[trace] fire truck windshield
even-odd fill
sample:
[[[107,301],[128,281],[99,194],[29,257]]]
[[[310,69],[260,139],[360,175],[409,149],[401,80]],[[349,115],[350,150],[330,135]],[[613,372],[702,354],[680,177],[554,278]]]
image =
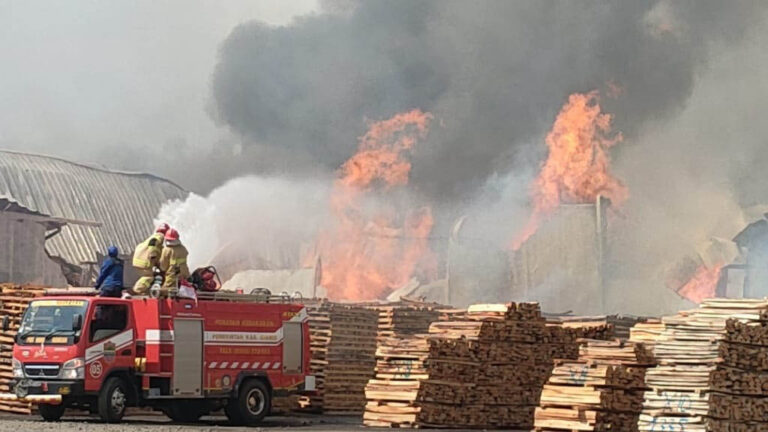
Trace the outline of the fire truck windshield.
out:
[[[17,342],[22,344],[47,342],[50,337],[52,343],[61,344],[71,343],[78,329],[73,328],[77,315],[84,317],[86,312],[87,302],[83,300],[38,300],[31,303],[25,312],[18,333]]]

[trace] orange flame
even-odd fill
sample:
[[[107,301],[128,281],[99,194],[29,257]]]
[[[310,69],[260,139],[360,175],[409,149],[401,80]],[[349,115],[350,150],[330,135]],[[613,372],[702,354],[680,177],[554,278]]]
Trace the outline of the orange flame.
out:
[[[323,260],[322,283],[331,299],[366,300],[380,298],[406,283],[414,276],[431,277],[436,271],[436,260],[428,244],[428,237],[434,223],[430,208],[398,209],[392,203],[371,205],[368,199],[372,193],[383,193],[408,183],[411,167],[408,157],[417,140],[426,136],[432,116],[419,110],[413,110],[370,125],[366,134],[359,139],[358,152],[341,166],[338,179],[334,182],[329,206],[335,218],[335,227],[321,234],[318,240],[318,249]]]
[[[603,195],[618,205],[628,197],[628,191],[624,185],[610,173],[610,159],[607,150],[622,139],[621,133],[611,136],[611,126],[612,116],[601,112],[598,92],[594,91],[586,94],[577,93],[570,96],[568,101],[561,110],[545,140],[549,151],[548,157],[532,187],[533,210],[530,219],[513,243],[515,251],[537,231],[542,220],[552,214],[562,203],[594,203],[599,195]]]
[[[676,291],[680,296],[698,304],[702,302],[704,299],[711,298],[716,296],[716,291],[723,265],[717,265],[710,268],[702,264],[697,270],[691,280]]]

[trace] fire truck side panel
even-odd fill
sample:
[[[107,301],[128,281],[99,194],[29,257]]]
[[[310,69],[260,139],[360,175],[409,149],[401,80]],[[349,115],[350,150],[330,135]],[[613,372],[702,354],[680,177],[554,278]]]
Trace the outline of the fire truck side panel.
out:
[[[303,306],[294,304],[263,304],[257,303],[232,305],[222,302],[205,302],[205,356],[203,385],[208,394],[229,393],[239,384],[239,379],[245,376],[266,376],[275,391],[297,389],[304,381],[304,374],[308,373],[309,359],[309,344],[305,342],[304,359],[306,365],[303,370],[289,374],[283,367],[284,322],[292,321],[306,323],[307,315]],[[305,323],[304,341],[309,341],[308,327]]]
[[[306,309],[298,304],[226,302],[222,301],[198,301],[183,299],[168,300],[143,299],[134,301],[134,313],[138,338],[143,348],[139,347],[138,356],[145,355],[137,361],[143,363],[143,370],[147,375],[174,377],[174,347],[196,343],[200,340],[181,340],[184,336],[174,331],[173,324],[175,319],[199,319],[203,321],[202,387],[205,396],[230,395],[237,387],[241,378],[251,376],[265,376],[275,391],[298,389],[305,380],[305,375],[309,373],[310,354],[309,345],[309,332]],[[301,344],[302,362],[303,367],[299,370],[288,371],[283,369],[283,350],[284,334],[283,323],[288,321],[302,323],[302,338],[292,342]]]

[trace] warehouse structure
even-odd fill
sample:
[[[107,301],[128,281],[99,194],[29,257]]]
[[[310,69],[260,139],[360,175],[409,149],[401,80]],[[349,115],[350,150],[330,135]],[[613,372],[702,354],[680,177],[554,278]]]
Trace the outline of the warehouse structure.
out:
[[[74,285],[79,285],[88,281],[90,271],[103,255],[107,246],[114,244],[124,253],[130,253],[135,245],[151,231],[154,218],[161,206],[169,200],[183,199],[188,193],[173,182],[148,174],[117,172],[46,156],[0,150],[0,272],[0,282],[37,283],[60,286],[67,282]]]

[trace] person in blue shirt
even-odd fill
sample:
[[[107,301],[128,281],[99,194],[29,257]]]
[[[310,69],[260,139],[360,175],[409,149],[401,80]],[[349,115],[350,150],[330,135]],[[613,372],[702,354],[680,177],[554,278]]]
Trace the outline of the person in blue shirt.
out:
[[[99,295],[105,297],[121,297],[123,288],[123,261],[118,256],[118,249],[115,245],[108,248],[108,256],[102,264],[99,276],[94,287],[95,289],[100,290]]]

